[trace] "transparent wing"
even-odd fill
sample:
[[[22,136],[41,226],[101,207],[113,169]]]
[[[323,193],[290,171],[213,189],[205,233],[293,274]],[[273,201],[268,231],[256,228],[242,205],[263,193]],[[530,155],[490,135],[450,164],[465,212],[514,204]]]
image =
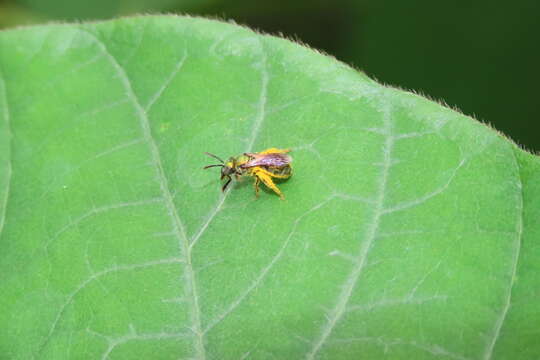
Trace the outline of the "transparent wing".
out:
[[[247,168],[258,166],[270,166],[281,167],[291,163],[292,159],[289,155],[282,153],[272,153],[268,154],[248,154],[248,155],[254,157],[240,167]]]

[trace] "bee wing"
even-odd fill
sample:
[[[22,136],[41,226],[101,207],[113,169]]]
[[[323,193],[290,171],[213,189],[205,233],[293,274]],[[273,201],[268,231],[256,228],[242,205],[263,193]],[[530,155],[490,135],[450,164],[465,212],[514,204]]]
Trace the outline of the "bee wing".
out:
[[[282,153],[272,153],[268,154],[247,154],[254,158],[240,166],[244,168],[248,168],[258,166],[270,166],[281,167],[291,163],[292,159],[289,155]]]

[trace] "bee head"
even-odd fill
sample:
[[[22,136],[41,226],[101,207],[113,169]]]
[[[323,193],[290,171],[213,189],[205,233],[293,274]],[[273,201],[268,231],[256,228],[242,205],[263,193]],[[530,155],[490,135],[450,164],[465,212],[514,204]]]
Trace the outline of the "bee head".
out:
[[[235,158],[231,157],[226,163],[220,158],[213,154],[209,153],[204,153],[207,155],[218,160],[221,163],[217,164],[207,165],[202,169],[207,169],[213,167],[221,167],[221,180],[227,178],[226,183],[222,187],[222,191],[225,192],[225,191],[232,180],[231,175],[241,175],[237,167],[237,163]]]
[[[233,158],[232,157],[229,161],[224,164],[223,165],[221,169],[221,179],[223,179],[227,177],[229,177],[237,172],[236,168],[236,164]]]
[[[234,157],[232,157],[226,162],[225,163],[222,159],[215,155],[210,153],[204,153],[207,155],[216,159],[221,162],[219,163],[221,164],[214,164],[205,166],[203,169],[207,169],[213,167],[221,167],[221,179],[223,179],[229,177],[234,174],[238,174],[238,172],[236,162]]]

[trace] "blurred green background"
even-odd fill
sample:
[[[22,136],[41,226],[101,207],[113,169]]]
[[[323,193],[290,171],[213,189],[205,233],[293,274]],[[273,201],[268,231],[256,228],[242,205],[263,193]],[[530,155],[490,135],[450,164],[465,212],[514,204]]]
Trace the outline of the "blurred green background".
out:
[[[538,97],[540,78],[540,0],[516,0],[512,2],[479,0],[475,1],[419,1],[336,0],[332,1],[314,0],[287,1],[215,0],[0,0],[0,28],[59,20],[76,20],[103,19],[139,13],[183,13],[229,19],[272,34],[282,33],[286,36],[300,40],[364,71],[381,82],[416,91],[447,104],[494,126],[528,149],[536,151],[540,150],[540,103]]]

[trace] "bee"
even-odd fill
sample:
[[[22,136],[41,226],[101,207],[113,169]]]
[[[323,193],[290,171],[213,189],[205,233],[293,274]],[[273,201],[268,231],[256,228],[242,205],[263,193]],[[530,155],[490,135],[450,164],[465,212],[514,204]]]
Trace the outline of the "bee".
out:
[[[238,179],[242,176],[251,176],[255,178],[254,187],[257,198],[259,195],[259,186],[261,182],[276,193],[283,201],[284,197],[282,193],[273,181],[273,178],[278,179],[286,179],[292,176],[292,169],[291,164],[292,160],[291,156],[287,154],[291,149],[284,149],[270,148],[261,152],[255,153],[243,153],[242,155],[230,157],[226,162],[214,154],[204,153],[213,158],[218,160],[220,164],[207,165],[203,169],[215,167],[221,167],[221,180],[226,179],[225,183],[222,187],[223,193],[230,183],[233,175]]]

